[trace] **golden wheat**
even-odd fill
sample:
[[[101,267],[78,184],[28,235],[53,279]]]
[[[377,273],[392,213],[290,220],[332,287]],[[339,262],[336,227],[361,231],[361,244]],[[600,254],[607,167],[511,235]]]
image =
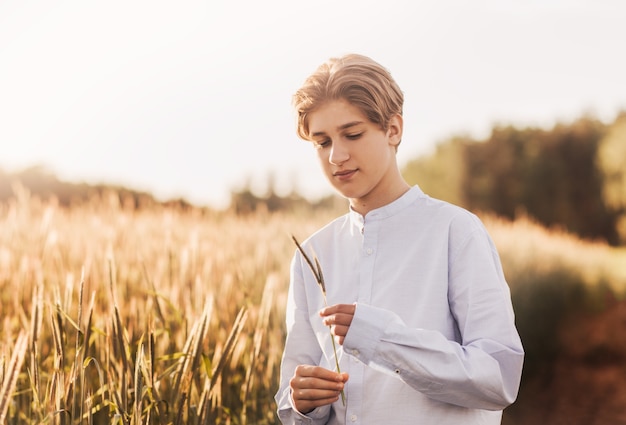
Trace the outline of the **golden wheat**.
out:
[[[296,227],[311,232],[331,216],[316,217],[305,223],[293,215],[237,217],[199,210],[181,211],[162,208],[138,211],[123,208],[110,197],[68,209],[33,199],[22,193],[18,198],[0,206],[0,299],[2,311],[0,338],[3,359],[20,348],[14,335],[27,331],[26,366],[19,369],[11,388],[7,387],[7,417],[13,423],[231,423],[275,423],[273,400],[283,340],[283,320],[289,261],[294,249],[287,238],[276,237]],[[5,359],[1,377],[5,384],[11,370]]]
[[[179,424],[276,423],[274,400],[284,339],[284,317],[290,261],[295,249],[288,235],[295,230],[307,236],[336,215],[333,211],[311,214],[258,214],[238,216],[195,209],[186,211],[163,208],[136,210],[122,208],[115,194],[64,210],[53,202],[43,203],[23,192],[15,199],[0,206],[0,394],[0,413],[7,423],[18,424]],[[585,243],[524,221],[511,223],[488,217],[486,223],[498,246],[511,286],[517,285],[516,275],[528,268],[549,268],[564,262],[591,283],[605,279],[618,292],[626,289],[626,252],[600,244]]]

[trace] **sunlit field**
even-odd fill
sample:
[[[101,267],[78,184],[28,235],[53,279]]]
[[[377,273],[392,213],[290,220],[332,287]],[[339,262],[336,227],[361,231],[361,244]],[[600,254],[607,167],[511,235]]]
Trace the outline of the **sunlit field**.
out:
[[[0,423],[15,424],[276,424],[273,396],[277,388],[280,358],[284,339],[283,318],[291,256],[295,249],[291,234],[302,240],[339,212],[258,213],[242,216],[198,210],[157,208],[137,211],[120,206],[116,195],[67,209],[40,202],[23,193],[16,200],[0,206]],[[626,289],[626,252],[597,243],[587,243],[557,231],[548,231],[527,220],[508,222],[489,217],[482,217],[499,248],[521,322],[527,333],[533,331],[533,297],[527,289],[541,281],[540,276],[578,276],[583,300],[573,305],[591,313],[606,309],[607,297],[620,303]],[[557,302],[570,302],[567,290],[551,294]],[[569,284],[563,279],[556,288]]]

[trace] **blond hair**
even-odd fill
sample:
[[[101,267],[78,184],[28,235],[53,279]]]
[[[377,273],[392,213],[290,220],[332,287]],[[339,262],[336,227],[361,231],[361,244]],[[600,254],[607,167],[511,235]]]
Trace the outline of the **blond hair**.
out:
[[[300,138],[309,140],[308,115],[326,102],[343,99],[360,109],[368,119],[386,131],[391,117],[397,114],[402,115],[404,95],[388,70],[367,56],[355,54],[350,54],[337,58],[332,58],[320,65],[314,73],[309,76],[293,96],[293,103],[297,116],[297,133]]]

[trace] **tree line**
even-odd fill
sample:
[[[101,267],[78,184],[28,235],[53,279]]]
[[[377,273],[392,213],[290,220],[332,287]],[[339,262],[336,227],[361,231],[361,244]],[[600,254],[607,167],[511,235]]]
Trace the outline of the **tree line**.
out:
[[[512,219],[522,215],[527,216],[548,227],[559,226],[584,238],[607,241],[610,245],[626,245],[626,110],[617,115],[613,122],[606,123],[589,116],[583,116],[570,123],[560,123],[549,129],[529,127],[494,126],[489,137],[479,140],[466,136],[454,136],[438,144],[434,152],[411,160],[403,168],[403,174],[409,183],[418,184],[428,194],[477,212],[488,212]],[[15,195],[13,186],[17,180],[34,195],[44,198],[54,196],[62,206],[70,206],[114,190],[119,196],[120,203],[133,208],[152,207],[156,205],[173,205],[185,208],[195,207],[182,198],[163,202],[158,201],[150,194],[121,187],[69,183],[60,181],[42,166],[36,166],[11,175],[0,170],[0,201]],[[318,208],[335,208],[344,202],[332,195],[317,201],[309,200],[294,191],[286,197],[277,195],[270,176],[268,193],[258,196],[248,187],[232,191],[230,211],[237,214]]]
[[[46,201],[54,199],[59,206],[68,207],[106,198],[108,202],[115,202],[124,207],[133,209],[150,208],[157,206],[169,206],[184,209],[194,208],[192,204],[181,198],[159,201],[150,192],[134,190],[120,185],[113,185],[104,183],[96,184],[90,184],[83,182],[70,182],[59,180],[57,176],[44,165],[34,165],[16,172],[10,172],[0,169],[0,202],[5,202],[10,199],[18,197],[22,193],[26,193],[30,196]]]
[[[473,211],[491,212],[512,219],[520,215],[526,215],[549,227],[559,226],[584,238],[603,240],[613,245],[626,244],[626,112],[620,112],[612,123],[606,124],[592,117],[584,116],[568,124],[560,123],[550,129],[534,128],[517,128],[513,126],[495,126],[486,140],[477,140],[467,136],[455,136],[439,144],[431,155],[420,157],[407,163],[403,170],[406,179],[413,184],[419,184],[426,193],[462,206]]]

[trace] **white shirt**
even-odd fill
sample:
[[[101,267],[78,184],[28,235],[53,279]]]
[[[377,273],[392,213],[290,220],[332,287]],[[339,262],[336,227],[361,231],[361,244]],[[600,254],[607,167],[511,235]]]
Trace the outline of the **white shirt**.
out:
[[[322,294],[313,275],[298,251],[293,258],[286,319],[288,332],[281,369],[281,384],[276,396],[279,417],[283,424],[428,424],[445,425],[500,424],[503,409],[515,400],[520,382],[524,353],[515,325],[509,290],[495,246],[478,218],[466,210],[429,197],[416,186],[394,202],[370,212],[364,217],[353,211],[333,221],[302,243],[304,250],[318,257],[325,278],[328,305],[356,303],[356,312],[343,345],[337,345],[341,371],[350,374],[345,389],[347,402],[344,408],[341,400],[304,415],[294,410],[288,383],[298,364],[320,365],[332,370],[336,369],[329,327],[324,325],[318,313],[324,306]]]

